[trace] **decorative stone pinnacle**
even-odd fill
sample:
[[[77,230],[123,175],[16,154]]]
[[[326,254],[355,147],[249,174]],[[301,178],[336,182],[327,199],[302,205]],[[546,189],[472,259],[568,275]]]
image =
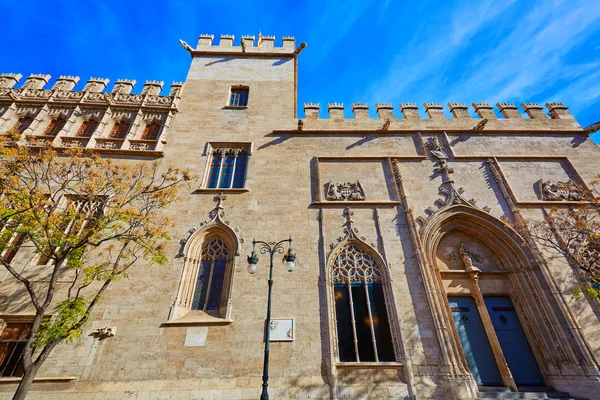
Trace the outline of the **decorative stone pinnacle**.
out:
[[[367,103],[357,102],[352,104],[353,109],[368,109],[368,107]]]
[[[203,38],[207,38],[214,39],[214,35],[212,34],[202,34],[198,37]]]
[[[376,103],[376,108],[379,109],[391,109],[393,108],[392,103]]]
[[[335,103],[328,103],[328,108],[331,109],[343,109],[344,107],[343,103],[339,103],[333,102]]]
[[[293,36],[283,36],[282,40],[284,41],[289,40],[295,40],[295,37]]]
[[[308,103],[304,103],[304,107],[307,108],[319,108],[319,103],[316,103],[310,102]]]

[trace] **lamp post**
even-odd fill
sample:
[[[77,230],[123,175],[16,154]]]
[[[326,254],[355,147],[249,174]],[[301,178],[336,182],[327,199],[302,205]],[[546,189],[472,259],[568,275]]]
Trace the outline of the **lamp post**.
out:
[[[266,242],[253,240],[253,249],[251,255],[247,257],[248,263],[248,272],[254,275],[257,271],[258,256],[256,254],[255,250],[257,243],[259,246],[259,252],[262,254],[269,254],[270,258],[270,265],[268,285],[268,298],[267,315],[265,329],[265,342],[262,392],[260,400],[269,400],[268,389],[268,375],[269,355],[270,333],[271,311],[271,298],[273,282],[272,276],[273,266],[273,257],[276,253],[283,254],[283,244],[287,242],[289,243],[288,251],[284,258],[286,262],[285,265],[288,272],[292,272],[295,268],[294,261],[296,257],[292,252],[291,244],[292,240],[290,236],[290,238],[276,242]]]

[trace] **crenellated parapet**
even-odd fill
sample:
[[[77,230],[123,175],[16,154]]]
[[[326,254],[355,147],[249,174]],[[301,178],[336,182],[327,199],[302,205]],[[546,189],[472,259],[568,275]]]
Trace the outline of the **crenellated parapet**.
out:
[[[464,130],[487,131],[510,130],[544,130],[567,131],[580,130],[582,129],[563,103],[546,103],[547,115],[541,105],[534,103],[522,103],[520,108],[513,103],[505,102],[497,103],[495,107],[487,103],[473,103],[471,107],[459,102],[450,102],[447,109],[439,103],[431,102],[424,103],[424,111],[427,117],[423,117],[417,104],[408,102],[400,103],[399,114],[403,116],[397,119],[394,113],[394,108],[391,103],[376,103],[376,111],[379,118],[370,118],[369,113],[369,106],[365,103],[352,103],[352,110],[353,118],[346,118],[343,103],[328,103],[328,117],[323,118],[319,116],[321,110],[318,103],[304,103],[305,123],[302,131],[329,129],[333,130],[344,129],[369,129],[382,130],[382,121],[390,121],[383,130],[409,130],[414,129],[429,130]]]
[[[140,107],[161,107],[176,108],[183,84],[179,82],[174,82],[167,97],[159,95],[165,82],[159,81],[146,81],[141,94],[135,94],[131,93],[136,84],[135,80],[120,79],[116,81],[111,91],[106,91],[110,80],[105,78],[90,78],[86,83],[81,91],[73,90],[79,82],[80,78],[76,76],[59,76],[51,88],[44,89],[51,77],[43,74],[31,74],[20,87],[14,87],[22,79],[22,74],[5,73],[0,75],[0,101],[42,101],[50,103],[79,103],[83,105],[87,103],[94,104],[102,103],[107,106]]]
[[[168,95],[160,95],[164,82],[160,81],[146,81],[140,94],[131,93],[136,85],[136,80],[118,79],[109,91],[109,78],[89,78],[81,91],[74,90],[81,78],[74,76],[60,76],[49,89],[44,88],[50,81],[50,75],[38,74],[31,74],[19,88],[15,86],[22,79],[22,74],[0,74],[0,135],[14,128],[21,134],[19,144],[30,146],[42,146],[51,145],[57,148],[81,147],[101,152],[132,152],[136,154],[160,155],[167,140],[168,127],[177,110],[183,87],[183,82],[173,82]]]
[[[290,36],[285,36],[281,38],[280,45],[276,45],[276,40],[274,36],[267,36],[259,34],[258,37],[251,35],[244,35],[237,42],[234,35],[226,34],[221,34],[217,43],[213,34],[201,34],[194,49],[184,41],[180,41],[183,47],[194,56],[209,55],[233,54],[251,56],[296,56],[300,51],[306,47],[306,43],[301,43],[297,48],[295,38]]]

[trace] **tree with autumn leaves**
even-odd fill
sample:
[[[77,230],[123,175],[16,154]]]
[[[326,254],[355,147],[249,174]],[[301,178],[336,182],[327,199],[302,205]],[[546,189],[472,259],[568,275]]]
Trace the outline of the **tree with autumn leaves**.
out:
[[[576,287],[574,293],[576,297],[586,294],[593,299],[600,302],[600,177],[590,183],[590,189],[579,186],[575,189],[584,196],[580,204],[568,206],[555,206],[543,210],[543,220],[522,221],[516,225],[523,234],[534,242],[550,257],[560,257],[565,259],[575,272]]]
[[[171,222],[158,211],[179,199],[179,190],[193,178],[189,172],[174,168],[160,168],[156,162],[125,163],[103,158],[77,150],[60,153],[50,147],[39,149],[16,145],[11,135],[6,135],[0,146],[0,262],[15,280],[24,287],[29,297],[31,308],[35,313],[22,356],[23,376],[13,398],[24,399],[38,370],[58,344],[78,338],[92,311],[113,281],[127,277],[129,270],[137,264],[149,265],[164,264],[167,260],[165,247]],[[14,265],[10,256],[22,246],[34,247],[41,262],[26,267]]]

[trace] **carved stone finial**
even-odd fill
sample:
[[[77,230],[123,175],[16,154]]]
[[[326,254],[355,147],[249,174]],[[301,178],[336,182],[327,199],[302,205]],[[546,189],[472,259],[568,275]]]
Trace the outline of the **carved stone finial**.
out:
[[[225,201],[227,197],[227,196],[223,194],[223,192],[220,193],[214,196],[213,201],[217,202],[216,209],[223,209],[223,201]]]
[[[354,214],[354,212],[350,210],[350,208],[349,207],[345,207],[343,211],[343,215],[346,219],[346,223],[344,224],[348,225],[351,230],[352,226],[353,222],[352,217]]]

